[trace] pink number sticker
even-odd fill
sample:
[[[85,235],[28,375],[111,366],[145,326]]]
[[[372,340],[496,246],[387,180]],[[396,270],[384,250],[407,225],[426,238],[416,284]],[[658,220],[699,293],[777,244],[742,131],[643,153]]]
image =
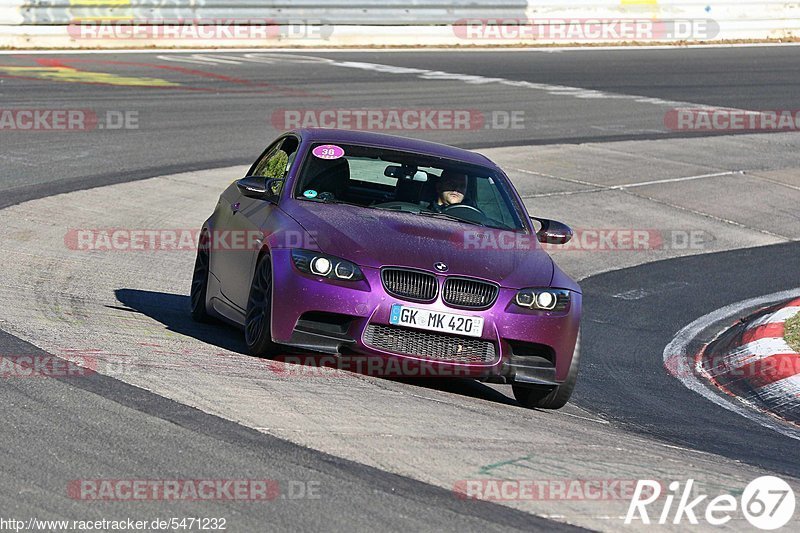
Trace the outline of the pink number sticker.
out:
[[[322,159],[331,160],[341,158],[344,154],[344,150],[340,147],[336,145],[322,145],[313,149],[312,154],[318,158]]]

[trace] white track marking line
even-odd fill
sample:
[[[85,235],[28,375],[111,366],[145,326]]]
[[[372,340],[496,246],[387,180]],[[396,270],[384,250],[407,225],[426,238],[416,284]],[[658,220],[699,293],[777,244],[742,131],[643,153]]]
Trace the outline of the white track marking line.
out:
[[[727,171],[691,176],[675,178],[669,178],[657,180],[612,186],[606,187],[610,190],[620,190],[624,189],[669,183],[675,183],[710,178],[744,174],[744,172],[739,170],[735,170],[733,171]]]
[[[414,75],[418,78],[430,80],[452,80],[476,85],[499,84],[521,88],[527,88],[544,91],[550,94],[562,96],[570,96],[580,99],[617,99],[632,100],[638,103],[645,103],[662,106],[681,107],[690,107],[698,109],[728,110],[754,113],[756,112],[740,109],[705,105],[679,101],[587,89],[583,88],[532,82],[495,77],[488,77],[422,69],[403,67],[374,63],[329,60],[329,65],[393,74]]]
[[[624,300],[637,300],[656,294],[660,294],[672,290],[680,289],[689,285],[689,283],[673,281],[662,283],[648,289],[633,289],[612,295],[612,298],[616,298]]]
[[[582,180],[557,176],[541,172],[533,171],[528,169],[514,168],[510,168],[509,170],[526,174],[543,177],[554,179],[580,185],[589,186],[597,189],[598,190],[605,190],[607,186],[600,185]]]
[[[203,64],[220,62],[227,63],[238,61],[295,62],[326,64],[332,66],[408,76],[414,76],[419,79],[449,81],[458,81],[471,85],[490,85],[499,84],[518,88],[538,90],[557,96],[568,96],[580,99],[607,99],[630,100],[640,103],[679,108],[722,110],[757,114],[757,111],[701,104],[628,94],[594,90],[585,88],[508,79],[500,77],[490,77],[408,67],[401,67],[378,63],[351,61],[340,61],[323,57],[289,54],[262,54],[250,53],[243,56],[223,56],[224,60],[219,60],[217,55],[197,53],[187,58],[170,54],[161,54],[156,58],[165,61],[188,62]]]
[[[526,174],[554,179],[560,181],[587,186],[595,189],[575,191],[564,191],[539,195],[523,195],[522,199],[529,199],[541,196],[566,196],[574,194],[583,194],[618,190],[642,199],[670,207],[681,211],[690,213],[726,224],[753,231],[786,241],[796,240],[790,237],[774,233],[767,230],[751,227],[738,222],[720,217],[701,211],[692,209],[642,194],[638,194],[627,190],[642,185],[648,185],[659,182],[682,181],[712,177],[729,174],[736,174],[742,171],[733,171],[680,178],[672,178],[665,180],[657,180],[653,182],[642,182],[642,184],[633,184],[613,186],[600,185],[582,180],[567,178],[519,168],[511,168],[510,170]]]
[[[579,419],[596,423],[606,425],[610,424],[610,422],[606,420],[597,418],[591,418],[578,415],[566,412],[561,412],[557,414],[560,416],[567,416]]]
[[[748,308],[800,297],[800,289],[791,289],[731,304],[697,319],[680,330],[673,339],[665,348],[663,354],[665,366],[672,357],[688,357],[688,346],[698,334],[715,322],[719,322]],[[743,406],[741,401],[735,403],[730,399],[722,396],[709,388],[696,377],[690,373],[683,373],[677,377],[684,386],[723,408],[727,409],[767,428],[793,439],[800,440],[800,431],[793,429],[764,413]]]
[[[670,178],[627,184],[615,185],[611,186],[598,184],[572,178],[566,178],[520,168],[511,168],[512,171],[554,179],[587,186],[593,187],[593,190],[572,191],[561,193],[546,193],[549,194],[566,194],[570,192],[576,193],[604,191],[611,190],[617,190],[669,183],[675,183],[710,178],[737,175],[743,175],[745,171],[737,170],[727,171],[674,178]]]
[[[792,238],[774,233],[767,230],[751,227],[741,223],[675,204],[642,194],[638,194],[627,190],[629,189],[657,184],[680,182],[732,175],[743,175],[744,171],[737,170],[675,178],[670,178],[637,183],[610,186],[593,183],[577,179],[556,176],[540,172],[517,168],[511,168],[510,170],[525,174],[544,177],[570,183],[577,184],[594,188],[575,191],[562,191],[558,192],[528,195],[523,195],[522,199],[531,199],[540,197],[559,196],[565,196],[610,191],[621,191],[639,198],[677,209],[681,211],[688,212],[723,223],[748,230],[757,232],[787,241],[793,240]]]

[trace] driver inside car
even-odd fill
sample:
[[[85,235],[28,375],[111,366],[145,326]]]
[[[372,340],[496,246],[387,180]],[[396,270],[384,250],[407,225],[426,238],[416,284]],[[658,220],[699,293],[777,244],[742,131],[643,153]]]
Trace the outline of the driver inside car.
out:
[[[441,212],[448,207],[457,204],[461,204],[464,200],[467,189],[467,175],[445,170],[442,174],[436,185],[436,190],[437,196],[436,200],[431,206],[431,210]]]

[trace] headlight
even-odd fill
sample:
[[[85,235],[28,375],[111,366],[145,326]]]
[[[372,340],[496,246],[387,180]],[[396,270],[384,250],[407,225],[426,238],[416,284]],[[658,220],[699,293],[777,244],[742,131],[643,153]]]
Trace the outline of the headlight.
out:
[[[570,299],[570,291],[561,289],[524,289],[517,292],[515,298],[515,302],[518,306],[530,309],[553,311],[565,311],[569,305]]]
[[[357,265],[349,261],[330,255],[308,250],[294,249],[292,252],[292,259],[296,268],[302,272],[331,279],[335,279],[347,281],[358,281],[364,279],[363,274]]]
[[[327,276],[331,271],[331,261],[325,257],[317,256],[312,259],[309,264],[311,273],[323,276]]]

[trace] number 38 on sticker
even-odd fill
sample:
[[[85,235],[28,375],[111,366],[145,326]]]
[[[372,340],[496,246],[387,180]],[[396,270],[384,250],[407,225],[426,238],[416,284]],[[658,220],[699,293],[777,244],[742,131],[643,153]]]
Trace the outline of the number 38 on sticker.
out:
[[[312,153],[316,158],[331,160],[341,158],[344,154],[344,150],[340,147],[336,145],[323,145],[315,147],[312,151]]]

